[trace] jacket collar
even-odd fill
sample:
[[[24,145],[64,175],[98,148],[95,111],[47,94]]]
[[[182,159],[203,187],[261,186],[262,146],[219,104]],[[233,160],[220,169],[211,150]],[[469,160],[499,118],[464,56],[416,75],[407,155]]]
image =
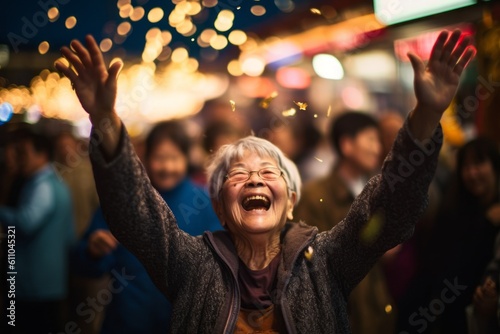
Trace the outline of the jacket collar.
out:
[[[310,243],[319,230],[302,222],[297,223],[291,222],[287,222],[284,227],[280,235],[282,246],[282,265],[284,270],[287,271],[291,270],[293,263],[301,251]],[[225,231],[205,232],[204,237],[214,249],[221,258],[229,267],[237,279],[238,268],[239,264],[237,252],[229,232],[224,230]]]

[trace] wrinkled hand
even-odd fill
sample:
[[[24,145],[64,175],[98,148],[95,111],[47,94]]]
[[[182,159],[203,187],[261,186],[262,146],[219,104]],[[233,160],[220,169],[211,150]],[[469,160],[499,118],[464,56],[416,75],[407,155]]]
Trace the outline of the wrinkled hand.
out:
[[[100,258],[112,252],[117,247],[119,243],[109,230],[99,229],[92,233],[89,238],[88,251],[91,256],[95,258]]]
[[[428,63],[425,65],[421,59],[413,53],[407,53],[414,70],[414,87],[417,100],[417,104],[415,108],[411,113],[409,117],[409,128],[414,137],[419,140],[424,140],[430,138],[434,132],[441,119],[442,115],[452,101],[458,87],[460,77],[464,69],[470,61],[475,56],[475,50],[471,45],[470,37],[466,37],[459,43],[461,33],[460,30],[455,30],[451,35],[446,31],[441,32],[436,41],[432,50]]]
[[[441,32],[434,45],[427,65],[415,54],[410,52],[408,55],[414,70],[414,84],[415,94],[419,105],[424,109],[441,115],[447,108],[451,102],[457,90],[461,74],[466,66],[475,55],[475,50],[471,45],[471,40],[469,36],[466,37],[458,44],[461,34],[461,30],[456,30],[451,33],[445,31]]]
[[[74,51],[67,47],[62,47],[61,52],[71,65],[72,69],[61,62],[55,62],[56,69],[69,78],[76,93],[83,107],[89,114],[91,119],[101,119],[114,111],[114,107],[117,91],[117,76],[123,64],[120,62],[115,62],[107,69],[104,62],[102,54],[95,40],[92,36],[88,35],[85,39],[87,47],[84,47],[79,41],[75,40],[71,42],[71,47]]]
[[[476,311],[480,316],[488,318],[495,317],[498,305],[498,297],[499,297],[496,286],[492,279],[489,276],[482,285],[477,287],[473,296],[473,303]]]
[[[96,42],[92,36],[89,35],[85,37],[87,47],[85,47],[78,41],[72,41],[71,44],[73,51],[67,47],[63,47],[61,51],[64,56],[72,66],[72,69],[61,62],[55,62],[56,69],[61,72],[69,78],[83,108],[89,113],[91,121],[94,127],[98,127],[102,135],[101,145],[107,158],[111,159],[117,151],[121,130],[121,122],[114,109],[117,92],[117,77],[119,72],[123,65],[121,62],[112,63],[107,70],[104,62],[102,54]]]

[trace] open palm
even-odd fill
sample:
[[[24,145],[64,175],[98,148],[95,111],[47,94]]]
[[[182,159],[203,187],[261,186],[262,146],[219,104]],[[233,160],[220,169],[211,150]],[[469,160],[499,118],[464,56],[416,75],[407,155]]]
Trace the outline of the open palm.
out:
[[[78,41],[74,41],[70,44],[74,51],[65,46],[61,50],[63,55],[73,67],[71,68],[60,62],[56,62],[56,68],[69,78],[76,93],[83,107],[89,114],[91,118],[101,118],[106,115],[113,112],[116,98],[117,82],[117,76],[122,66],[121,62],[114,63],[107,69],[104,62],[102,54],[96,42],[92,36],[86,36],[86,43],[87,47],[85,47]]]
[[[466,66],[473,57],[475,52],[470,46],[470,38],[466,37],[459,43],[461,32],[456,29],[451,35],[445,31],[441,32],[433,48],[427,65],[425,65],[419,57],[412,53],[408,54],[414,70],[415,75],[414,80],[415,95],[420,106],[429,112],[441,114],[445,111],[451,102],[457,90],[461,74]]]

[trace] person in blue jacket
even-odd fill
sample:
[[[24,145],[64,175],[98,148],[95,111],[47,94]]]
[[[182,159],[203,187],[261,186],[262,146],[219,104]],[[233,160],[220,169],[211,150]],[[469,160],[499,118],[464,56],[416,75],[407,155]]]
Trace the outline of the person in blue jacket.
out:
[[[80,303],[77,307],[76,313],[87,323],[92,322],[98,312],[102,312],[107,307],[102,327],[101,333],[166,333],[169,326],[171,308],[169,302],[154,285],[142,264],[125,247],[121,246],[108,229],[102,210],[98,208],[88,229],[79,243],[75,252],[74,266],[76,273],[90,277],[98,277],[108,273],[111,278],[107,291],[99,291],[96,296]],[[145,165],[152,184],[167,203],[176,217],[180,229],[192,235],[200,235],[207,230],[213,231],[222,229],[206,191],[192,182],[188,177],[188,156],[190,148],[190,140],[181,121],[166,121],[156,125],[146,139],[145,156]]]

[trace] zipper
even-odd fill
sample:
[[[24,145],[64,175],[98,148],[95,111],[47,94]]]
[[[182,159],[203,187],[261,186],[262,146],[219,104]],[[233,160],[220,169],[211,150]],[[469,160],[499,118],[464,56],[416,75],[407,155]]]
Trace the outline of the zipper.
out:
[[[239,292],[237,288],[237,280],[233,272],[228,264],[225,260],[221,253],[213,245],[210,239],[207,236],[208,243],[210,247],[219,257],[229,272],[233,279],[232,286],[232,290],[231,303],[230,307],[229,314],[225,323],[223,333],[231,333],[230,328],[234,328],[237,317],[237,310],[239,307]]]
[[[294,327],[292,331],[291,324],[293,321],[291,315],[290,315],[288,306],[285,302],[285,291],[288,284],[292,276],[293,267],[298,258],[299,254],[300,254],[312,243],[311,239],[307,239],[301,247],[299,247],[299,251],[295,255],[291,264],[290,272],[287,276],[283,286],[283,289],[281,297],[281,306],[283,317],[287,330],[288,334],[296,333],[296,328]]]

